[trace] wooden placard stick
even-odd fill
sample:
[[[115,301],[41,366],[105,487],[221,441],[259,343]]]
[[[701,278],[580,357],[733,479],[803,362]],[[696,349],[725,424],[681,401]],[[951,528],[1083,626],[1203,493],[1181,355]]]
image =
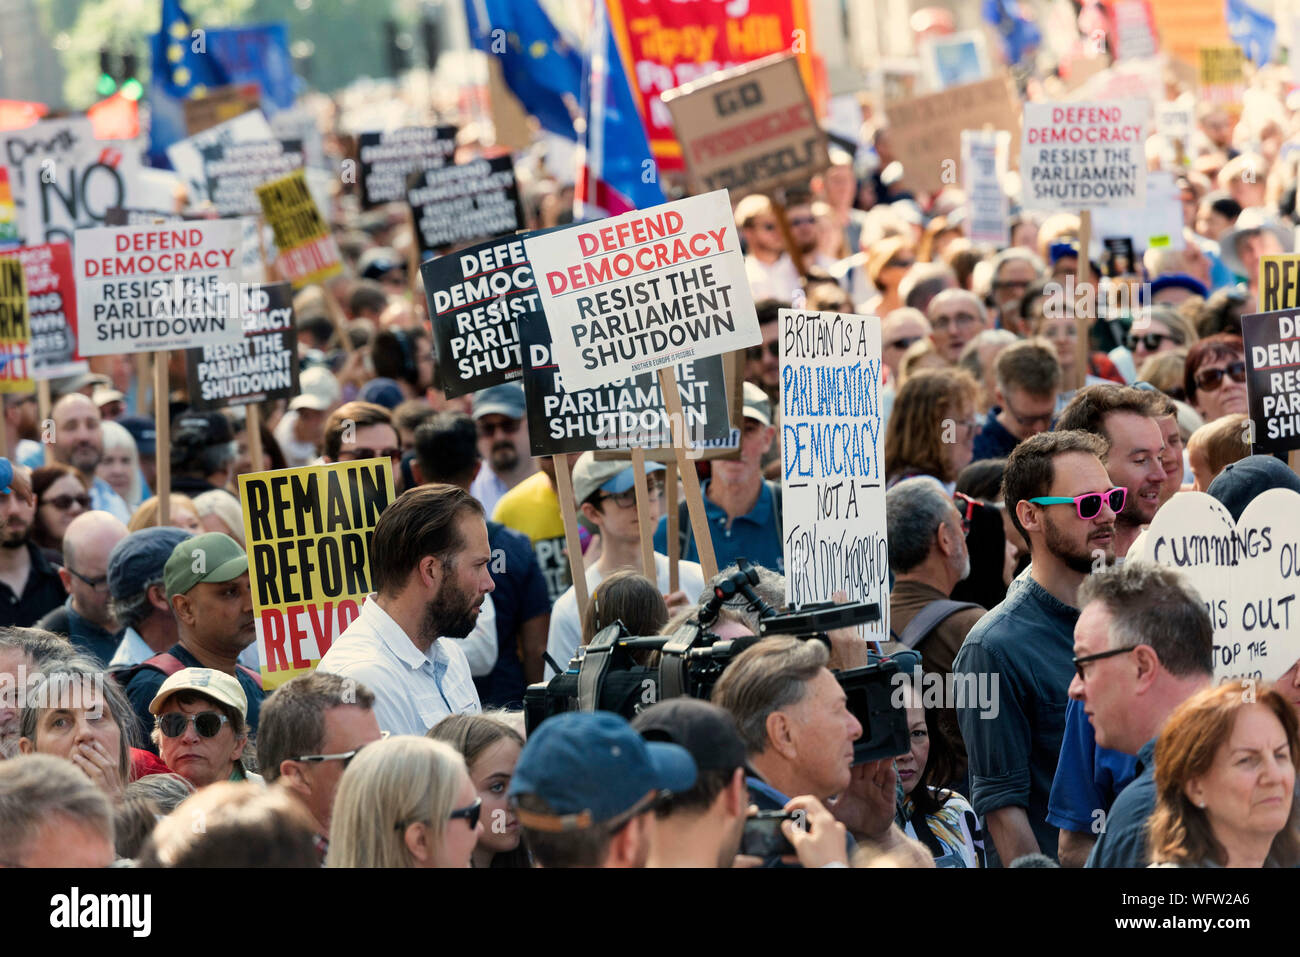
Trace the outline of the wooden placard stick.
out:
[[[246,433],[251,465],[251,471],[256,472],[263,471],[263,451],[261,433],[261,421],[260,408],[255,402],[246,406]]]
[[[149,353],[135,353],[136,383],[136,406],[137,414],[145,415],[148,408],[148,385],[151,378]]]
[[[50,416],[52,405],[52,401],[51,390],[49,380],[42,379],[37,381],[38,416],[42,422],[48,420]]]
[[[687,455],[684,413],[674,368],[668,365],[658,370],[659,382],[674,434],[673,450],[682,480],[701,567],[707,582],[717,575],[717,564],[704,507],[699,479],[692,460]]]
[[[679,514],[676,461],[667,464],[665,471],[665,507],[667,518],[667,540],[669,567],[669,593],[675,593],[679,588],[679,573],[678,564],[680,559],[679,522]]]
[[[776,220],[787,251],[799,276],[803,277],[805,273],[805,265],[802,253],[794,239],[784,203],[776,198],[771,197],[772,211]]]
[[[1095,309],[1097,300],[1095,295],[1091,296],[1092,307],[1080,310],[1078,292],[1076,291],[1074,306],[1077,336],[1076,340],[1075,389],[1084,388],[1088,372],[1091,350],[1090,346],[1091,312]],[[1077,282],[1081,290],[1086,289],[1092,279],[1090,271],[1091,210],[1083,210],[1080,215],[1079,250],[1077,273]]]
[[[413,299],[416,299],[416,293],[417,287],[416,282],[420,267],[421,251],[421,241],[413,208],[407,203],[407,217],[411,234],[411,241],[408,253],[407,271],[408,287]]]
[[[648,484],[645,469],[645,450],[639,446],[631,448],[631,467],[633,471],[636,505],[638,517],[640,552],[642,574],[652,582],[657,583],[657,574],[654,560],[653,539],[654,530],[651,526]]]
[[[154,397],[156,432],[156,493],[159,499],[158,526],[168,526],[170,521],[170,435],[168,369],[168,350],[154,352]]]
[[[588,603],[588,597],[585,576],[585,566],[576,514],[576,506],[568,459],[563,453],[552,456],[554,464],[558,497],[560,502],[571,574],[580,623],[585,621],[585,613]],[[590,639],[584,624],[582,640],[584,644]],[[564,668],[568,662],[556,662],[557,667]]]
[[[340,340],[341,347],[348,358],[352,356],[355,350],[352,342],[347,332],[347,321],[340,306],[330,291],[322,284],[320,288],[323,294],[325,306],[331,320],[335,327],[336,334]]]

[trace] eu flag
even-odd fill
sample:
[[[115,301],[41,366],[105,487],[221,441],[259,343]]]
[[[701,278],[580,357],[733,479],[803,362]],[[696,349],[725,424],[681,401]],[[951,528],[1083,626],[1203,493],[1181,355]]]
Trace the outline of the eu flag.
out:
[[[202,33],[194,34],[190,17],[182,8],[179,0],[163,0],[160,30],[151,38],[152,74],[149,96],[151,110],[149,159],[152,166],[170,168],[165,154],[166,146],[186,136],[186,132],[182,102],[187,98],[230,83],[229,74],[207,47],[206,36]]]
[[[1232,42],[1241,48],[1248,59],[1258,66],[1266,65],[1271,57],[1276,29],[1275,21],[1251,7],[1243,0],[1226,0],[1225,9],[1225,17]]]

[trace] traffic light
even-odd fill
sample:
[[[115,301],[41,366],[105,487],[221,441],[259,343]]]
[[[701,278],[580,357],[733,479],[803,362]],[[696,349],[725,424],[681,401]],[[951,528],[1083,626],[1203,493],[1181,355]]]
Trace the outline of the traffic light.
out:
[[[99,51],[100,75],[96,84],[96,92],[102,97],[107,97],[113,94],[117,88],[117,84],[112,66],[112,55],[109,49],[102,46]]]
[[[128,51],[123,54],[121,59],[122,71],[122,77],[121,92],[123,97],[132,100],[139,100],[143,93],[143,87],[137,75],[138,69],[138,57],[134,51]]]

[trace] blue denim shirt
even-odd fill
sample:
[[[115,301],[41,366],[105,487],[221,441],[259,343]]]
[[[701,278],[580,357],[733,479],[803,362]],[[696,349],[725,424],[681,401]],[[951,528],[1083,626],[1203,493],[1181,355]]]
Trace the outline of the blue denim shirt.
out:
[[[981,817],[1007,806],[1023,807],[1043,855],[1056,856],[1059,831],[1046,822],[1048,799],[1061,748],[1069,683],[1073,676],[1073,630],[1080,612],[1055,598],[1028,574],[1014,582],[1006,598],[971,629],[954,662],[955,676],[988,674],[998,685],[998,710],[985,712],[969,700],[956,713],[968,753],[972,806]],[[988,866],[1001,866],[992,840],[988,842]]]
[[[1154,752],[1157,739],[1152,737],[1139,751],[1136,761],[1137,775],[1115,800],[1105,822],[1105,829],[1094,846],[1085,866],[1089,868],[1142,868],[1148,864],[1146,829],[1148,820],[1155,808],[1156,796]]]
[[[1097,811],[1108,813],[1116,798],[1136,775],[1136,757],[1096,744],[1095,731],[1087,716],[1082,702],[1072,699],[1067,706],[1066,721],[1062,748],[1049,799],[1048,822],[1057,827],[1075,832],[1094,833],[1094,823],[1102,820],[1095,815]]]
[[[773,495],[766,482],[762,483],[755,505],[747,514],[735,517],[728,528],[726,511],[706,496],[709,484],[706,480],[702,487],[702,494],[718,567],[723,569],[734,563],[738,557],[745,557],[752,563],[785,574],[781,531],[775,519]],[[667,555],[667,515],[660,519],[653,538],[655,551]],[[698,549],[692,532],[680,559],[698,562]]]

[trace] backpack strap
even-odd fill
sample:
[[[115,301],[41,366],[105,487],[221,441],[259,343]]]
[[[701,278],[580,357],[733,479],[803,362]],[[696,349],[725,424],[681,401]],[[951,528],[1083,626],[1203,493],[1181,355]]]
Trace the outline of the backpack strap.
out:
[[[260,672],[256,671],[236,662],[236,669],[243,673],[254,681],[259,689],[263,688]]]
[[[146,668],[162,672],[165,676],[169,677],[186,667],[177,657],[168,652],[162,652],[131,668],[116,671],[112,674],[124,687],[128,685],[135,675]],[[254,681],[259,689],[263,688],[260,673],[237,663],[236,668]]]
[[[936,599],[925,605],[908,623],[901,635],[894,633],[895,640],[912,650],[935,628],[953,614],[966,609],[981,607],[975,603],[958,601],[950,599]]]

